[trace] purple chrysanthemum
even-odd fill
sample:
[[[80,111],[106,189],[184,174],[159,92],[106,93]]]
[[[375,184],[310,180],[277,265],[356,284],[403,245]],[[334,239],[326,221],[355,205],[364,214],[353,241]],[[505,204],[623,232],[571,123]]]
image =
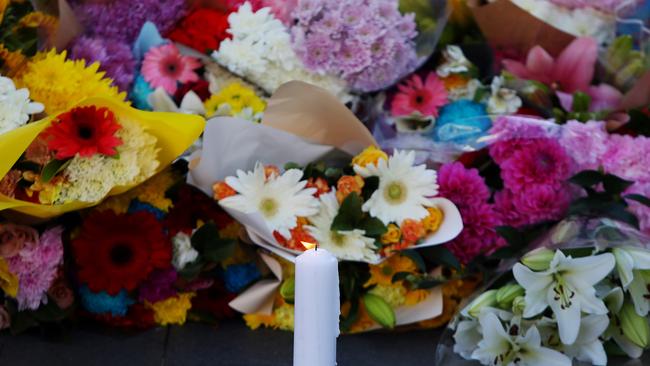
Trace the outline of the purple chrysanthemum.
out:
[[[460,207],[476,205],[486,201],[490,198],[490,193],[483,179],[479,174],[477,169],[467,169],[459,162],[442,165],[438,172],[438,180],[440,196],[447,198]]]
[[[116,39],[130,44],[134,42],[145,22],[150,21],[156,25],[162,34],[166,34],[181,19],[186,15],[188,2],[184,0],[141,0],[137,1],[125,0],[115,0],[103,2],[82,2],[78,0],[72,6],[88,35],[100,38]]]
[[[128,91],[133,81],[136,67],[136,62],[134,58],[129,45],[123,42],[100,38],[80,37],[74,41],[70,49],[70,59],[83,59],[89,64],[96,62],[100,63],[99,69],[105,72],[107,77],[111,78],[116,86],[122,91]]]
[[[146,301],[153,303],[175,296],[177,292],[173,285],[177,278],[177,272],[173,269],[166,270],[157,270],[151,273],[149,277],[141,286],[139,292],[139,300],[143,302]]]

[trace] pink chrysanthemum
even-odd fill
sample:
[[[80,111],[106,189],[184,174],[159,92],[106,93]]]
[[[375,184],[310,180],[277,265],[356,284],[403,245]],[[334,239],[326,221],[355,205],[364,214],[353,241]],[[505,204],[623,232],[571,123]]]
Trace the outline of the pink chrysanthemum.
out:
[[[517,151],[513,152],[510,157],[501,164],[501,173],[505,186],[515,191],[520,191],[520,188],[532,184],[553,184],[561,182],[569,178],[570,170],[570,160],[564,149],[557,141],[552,139],[541,138],[529,141]]]
[[[460,162],[453,162],[442,166],[439,170],[438,175],[439,192],[440,196],[447,198],[460,207],[476,205],[487,201],[490,197],[490,193],[483,179],[479,174],[477,169],[466,169]]]
[[[419,112],[423,115],[437,117],[439,108],[445,105],[448,101],[448,94],[443,82],[434,72],[428,74],[424,83],[419,75],[415,74],[408,80],[398,86],[399,91],[395,96],[391,105],[391,113],[395,116],[400,116],[409,115],[415,112]]]
[[[55,227],[44,232],[41,237],[38,245],[30,247],[25,247],[17,256],[7,259],[8,264],[12,273],[16,274],[19,279],[19,287],[17,298],[19,310],[23,310],[28,309],[35,310],[43,303],[47,303],[47,291],[50,287],[57,276],[58,268],[63,259],[63,250],[62,239],[63,227]]]
[[[636,201],[632,200],[626,200],[629,204],[629,209],[636,215],[639,220],[640,228],[643,232],[650,235],[650,208]],[[636,183],[629,188],[624,194],[637,194],[645,196],[650,198],[650,182],[645,183]]]
[[[503,245],[503,241],[496,232],[495,228],[501,224],[501,220],[498,214],[494,209],[493,205],[485,203],[477,204],[460,208],[462,218],[464,226],[462,232],[458,237],[448,244],[449,250],[458,258],[461,263],[466,264],[480,254],[489,254],[499,247]]]
[[[177,89],[178,83],[196,82],[200,77],[193,71],[201,66],[200,62],[192,57],[182,55],[174,44],[166,44],[161,46],[150,49],[145,56],[142,66],[142,74],[144,78],[152,87],[156,88],[161,87],[170,94],[174,94]]]
[[[563,126],[562,133],[559,141],[562,146],[565,147],[567,152],[574,162],[574,168],[575,172],[589,169],[594,170],[598,169],[605,154],[607,149],[607,141],[609,136],[606,130],[604,122],[597,122],[591,121],[586,123],[582,123],[577,121],[569,121]]]
[[[603,156],[602,164],[607,172],[618,176],[625,179],[637,182],[650,182],[650,138],[641,136],[635,137],[624,135],[619,135],[611,134],[609,138],[606,151]]]
[[[495,195],[495,209],[501,216],[505,224],[510,226],[519,227],[541,222],[561,219],[565,215],[571,200],[571,195],[567,186],[562,184],[552,184],[548,185],[530,185],[522,188],[522,190],[514,192],[507,189],[500,192]]]

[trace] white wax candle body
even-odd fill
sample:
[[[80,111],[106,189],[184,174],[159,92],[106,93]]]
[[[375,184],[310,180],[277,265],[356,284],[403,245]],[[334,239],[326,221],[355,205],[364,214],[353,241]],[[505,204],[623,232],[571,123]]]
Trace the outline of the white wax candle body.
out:
[[[295,271],[294,344],[294,366],[336,366],[336,340],[339,334],[339,318],[340,312],[338,262],[334,256],[324,249],[310,249],[297,257]]]

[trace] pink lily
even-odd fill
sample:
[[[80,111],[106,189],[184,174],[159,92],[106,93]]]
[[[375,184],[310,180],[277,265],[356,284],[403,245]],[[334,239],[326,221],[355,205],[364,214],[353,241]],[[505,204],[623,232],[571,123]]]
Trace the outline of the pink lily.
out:
[[[606,84],[600,84],[596,86],[589,86],[585,93],[591,97],[591,103],[589,108],[589,112],[598,112],[606,110],[613,111],[618,110],[623,97],[622,93],[610,85]],[[556,93],[563,108],[568,111],[572,111],[573,99],[573,95],[558,90]]]
[[[556,59],[551,56],[540,46],[535,46],[529,51],[525,64],[514,60],[507,59],[502,62],[509,72],[522,79],[539,81],[554,88],[571,94],[577,91],[587,92],[594,75],[598,48],[596,41],[588,37],[581,37],[576,39],[564,49]]]

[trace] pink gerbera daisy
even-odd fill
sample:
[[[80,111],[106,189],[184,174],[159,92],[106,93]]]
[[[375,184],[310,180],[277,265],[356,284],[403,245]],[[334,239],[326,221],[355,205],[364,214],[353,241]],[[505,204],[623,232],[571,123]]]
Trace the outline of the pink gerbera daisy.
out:
[[[142,67],[142,73],[145,80],[154,88],[161,87],[170,94],[174,94],[177,89],[177,82],[184,83],[197,81],[200,77],[193,71],[201,66],[200,62],[192,57],[181,55],[177,47],[172,44],[167,44],[150,49],[145,55]]]
[[[398,86],[399,91],[395,96],[392,102],[391,109],[391,113],[395,116],[403,116],[418,112],[425,116],[432,116],[437,117],[439,108],[447,103],[448,99],[448,94],[443,82],[434,72],[428,74],[424,83],[419,75],[414,75],[408,80]]]

